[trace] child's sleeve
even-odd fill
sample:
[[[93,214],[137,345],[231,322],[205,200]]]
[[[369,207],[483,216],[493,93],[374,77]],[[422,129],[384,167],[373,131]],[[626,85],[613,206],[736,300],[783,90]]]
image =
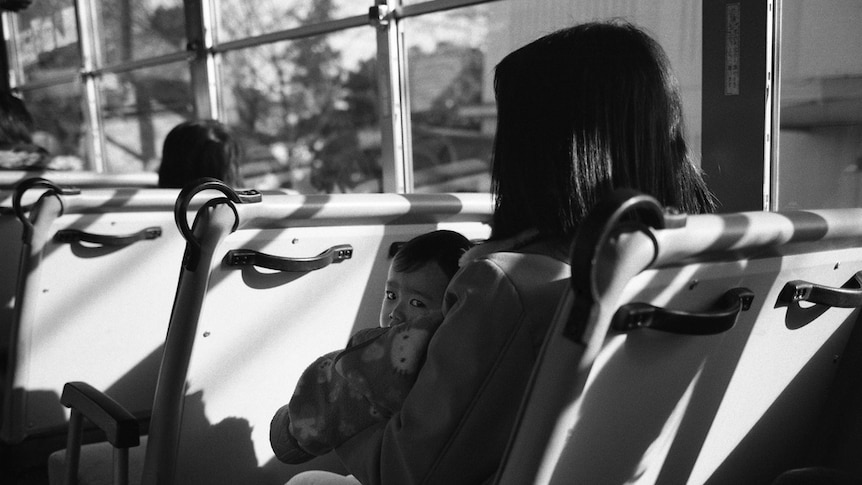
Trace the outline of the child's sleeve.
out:
[[[432,335],[443,319],[440,312],[410,322],[383,329],[369,338],[365,335],[351,339],[352,346],[335,357],[333,374],[341,375],[353,390],[364,396],[375,408],[382,418],[387,418],[399,410],[404,399],[409,392],[424,359],[428,343]]]
[[[290,401],[276,412],[271,423],[270,442],[277,458],[284,463],[299,464],[329,452],[333,446],[339,444],[372,422],[378,422],[376,411],[361,393],[349,388],[343,376],[332,372],[332,365],[335,357],[378,337],[389,329],[376,327],[359,331],[351,337],[345,350],[332,352],[320,357],[305,369],[298,382]]]
[[[290,464],[298,464],[303,463],[315,457],[306,452],[299,444],[290,432],[289,404],[286,404],[277,410],[271,422],[270,431],[270,443],[277,459],[282,462]]]
[[[323,431],[317,428],[325,425],[322,417],[306,416],[302,415],[301,411],[307,411],[311,405],[330,392],[332,385],[330,372],[332,360],[338,352],[332,352],[319,358],[304,371],[299,380],[293,395],[289,403],[281,407],[275,414],[271,423],[270,436],[270,443],[277,458],[284,463],[295,464],[303,463],[315,457],[318,451],[320,455],[329,450],[324,450],[325,445],[315,440]],[[299,444],[298,436],[303,436],[306,448]]]
[[[387,418],[399,409],[413,383],[424,356],[430,336],[442,320],[442,315],[436,314],[432,317],[421,319],[414,323],[385,328],[371,328],[362,330],[353,335],[343,351],[329,353],[319,358],[304,371],[289,403],[278,411],[272,421],[270,437],[272,447],[281,462],[299,464],[326,453],[364,429]]]

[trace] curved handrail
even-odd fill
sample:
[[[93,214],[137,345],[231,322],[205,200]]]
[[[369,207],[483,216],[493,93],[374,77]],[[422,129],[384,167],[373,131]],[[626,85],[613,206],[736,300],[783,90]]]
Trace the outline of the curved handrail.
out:
[[[620,228],[620,221],[625,217],[630,217],[632,227],[648,235],[657,249],[657,244],[648,227],[663,229],[666,225],[665,213],[661,205],[654,197],[629,189],[619,189],[598,204],[581,223],[571,247],[571,264],[572,270],[571,283],[575,297],[571,317],[565,329],[565,334],[569,339],[580,340],[584,334],[592,306],[599,297],[599,290],[597,282],[597,262],[602,248],[614,232]],[[674,226],[684,225],[684,219],[674,216]]]
[[[337,263],[352,257],[354,248],[348,244],[342,244],[331,247],[317,255],[312,257],[284,257],[272,255],[248,249],[238,249],[228,251],[225,257],[226,264],[230,266],[256,266],[268,269],[286,272],[306,272],[321,269],[333,263]]]
[[[22,236],[25,241],[30,239],[33,229],[33,224],[25,214],[24,208],[22,204],[22,199],[25,193],[30,189],[36,187],[43,187],[55,194],[66,195],[75,195],[80,194],[80,189],[72,187],[62,187],[42,177],[33,177],[16,184],[13,196],[13,209],[17,217],[22,223],[24,227]],[[60,215],[62,215],[62,199],[61,206]]]
[[[217,248],[239,225],[239,216],[235,204],[260,200],[259,193],[238,193],[220,181],[213,179],[201,179],[182,190],[174,207],[176,223],[186,241],[186,248],[170,318],[155,391],[141,484],[172,484],[178,452],[185,386],[196,334],[209,282],[209,275]],[[208,189],[216,189],[225,196],[210,199],[197,210],[192,229],[188,227],[186,216],[191,199],[199,192]]]
[[[210,200],[200,208],[199,212],[219,203],[227,203],[233,211],[236,218],[231,233],[238,228],[240,219],[234,204],[253,203],[260,202],[263,198],[257,190],[251,190],[237,191],[216,178],[201,178],[188,185],[181,190],[174,207],[175,222],[180,232],[187,243],[186,252],[183,259],[183,266],[190,271],[195,271],[200,258],[201,244],[195,237],[191,228],[188,223],[187,214],[189,205],[194,196],[203,190],[216,190],[222,193],[225,197]]]

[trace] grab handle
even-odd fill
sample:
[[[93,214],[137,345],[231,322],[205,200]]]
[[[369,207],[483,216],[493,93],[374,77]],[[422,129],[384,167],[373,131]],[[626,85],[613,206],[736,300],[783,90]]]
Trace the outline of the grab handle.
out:
[[[259,191],[253,190],[235,190],[217,179],[211,178],[202,178],[191,183],[182,189],[175,204],[175,221],[178,228],[186,241],[196,241],[191,228],[186,217],[186,213],[193,197],[198,193],[205,190],[216,190],[221,192],[232,203],[254,203],[259,202],[263,199]],[[239,222],[238,219],[233,229],[236,230]]]
[[[794,280],[786,283],[779,295],[779,301],[789,303],[805,301],[810,303],[842,308],[854,308],[862,306],[862,271],[855,273],[853,279],[858,288],[838,288],[825,286],[801,280]]]
[[[25,241],[29,240],[33,230],[33,225],[29,218],[25,215],[25,209],[22,203],[23,195],[30,189],[36,187],[42,187],[47,188],[51,192],[58,195],[76,195],[80,194],[80,189],[73,187],[62,187],[42,177],[33,177],[20,182],[15,186],[12,203],[15,214],[24,226],[22,236]]]
[[[644,303],[631,303],[624,305],[618,309],[613,318],[611,324],[613,330],[625,332],[641,328],[647,328],[667,332],[690,335],[710,335],[724,332],[732,328],[735,324],[739,313],[749,309],[755,294],[749,289],[740,287],[728,290],[721,299],[717,308],[707,312],[689,312],[669,310]]]
[[[239,216],[235,204],[257,203],[262,201],[262,195],[256,190],[235,190],[218,179],[206,177],[197,180],[184,187],[180,192],[174,206],[174,214],[175,222],[187,245],[183,260],[183,267],[191,271],[196,271],[201,251],[201,243],[197,240],[187,219],[187,211],[194,196],[201,191],[212,189],[220,192],[226,197],[210,199],[198,212],[220,203],[227,203],[234,212],[236,219],[230,232],[235,231],[239,225]]]
[[[333,263],[338,263],[344,260],[352,258],[353,250],[352,246],[348,244],[342,244],[331,247],[314,257],[283,257],[271,255],[248,249],[229,250],[225,257],[225,262],[230,266],[254,266],[286,272],[306,272],[321,269]]]
[[[139,241],[156,239],[162,235],[162,231],[161,227],[155,226],[143,229],[135,233],[124,235],[107,235],[90,233],[75,229],[66,229],[58,231],[54,237],[55,242],[66,243],[84,242],[106,246],[125,246],[130,245]]]

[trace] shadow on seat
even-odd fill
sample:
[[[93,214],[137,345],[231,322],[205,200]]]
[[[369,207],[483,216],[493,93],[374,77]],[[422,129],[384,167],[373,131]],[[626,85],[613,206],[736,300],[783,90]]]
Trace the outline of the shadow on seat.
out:
[[[859,387],[861,367],[853,363],[860,349],[851,336],[859,320],[862,292],[856,275],[862,268],[862,209],[842,209],[780,213],[756,212],[720,215],[665,216],[654,199],[624,191],[599,205],[582,225],[573,244],[571,289],[560,305],[533,372],[521,412],[495,483],[508,485],[594,483],[780,483],[855,483],[860,444],[850,436],[821,447],[815,437],[842,410],[840,425],[862,420],[862,413],[830,395],[841,380]],[[813,448],[856,455],[856,464],[817,456]],[[795,318],[805,310],[807,321]],[[842,371],[850,371],[851,377],[840,378]]]
[[[238,218],[234,204],[259,201],[259,194],[241,195],[215,179],[204,179],[180,191],[175,208],[175,220],[187,242],[160,366],[148,436],[139,447],[137,423],[132,416],[114,401],[89,385],[80,382],[66,384],[62,398],[63,404],[72,407],[67,449],[53,454],[49,459],[50,483],[60,483],[60,477],[56,475],[58,461],[64,463],[63,484],[88,484],[105,483],[106,474],[100,466],[106,464],[110,449],[114,450],[113,481],[118,484],[135,483],[172,483],[182,418],[186,378],[192,345],[207,288],[209,271],[216,248],[237,226]],[[198,210],[192,228],[188,227],[186,215],[191,198],[200,191],[214,188],[226,196],[209,200]],[[109,442],[80,446],[83,418],[99,426],[106,434]]]

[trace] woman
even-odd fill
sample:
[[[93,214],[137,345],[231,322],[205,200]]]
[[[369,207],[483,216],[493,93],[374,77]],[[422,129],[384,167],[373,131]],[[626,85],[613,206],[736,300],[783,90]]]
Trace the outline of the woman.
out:
[[[32,132],[34,128],[34,121],[22,100],[8,91],[2,91],[0,95],[0,169],[21,170],[43,170],[49,167],[50,155],[44,148],[33,143]]]
[[[162,159],[159,169],[159,188],[183,188],[186,184],[203,177],[214,177],[233,187],[241,187],[243,183],[239,168],[241,160],[241,147],[223,124],[215,120],[184,121],[174,127],[165,138],[163,146]]]
[[[491,482],[503,455],[536,357],[571,271],[567,259],[568,244],[579,223],[598,200],[615,188],[630,187],[655,196],[662,204],[692,213],[713,211],[714,202],[690,156],[684,137],[680,97],[665,54],[655,41],[630,23],[616,22],[583,24],[550,34],[506,56],[496,68],[495,84],[498,116],[492,175],[496,203],[491,240],[466,253],[461,269],[448,286],[443,308],[444,320],[429,343],[426,361],[400,411],[388,420],[353,437],[335,450],[347,469],[363,484],[417,483],[474,484]]]

